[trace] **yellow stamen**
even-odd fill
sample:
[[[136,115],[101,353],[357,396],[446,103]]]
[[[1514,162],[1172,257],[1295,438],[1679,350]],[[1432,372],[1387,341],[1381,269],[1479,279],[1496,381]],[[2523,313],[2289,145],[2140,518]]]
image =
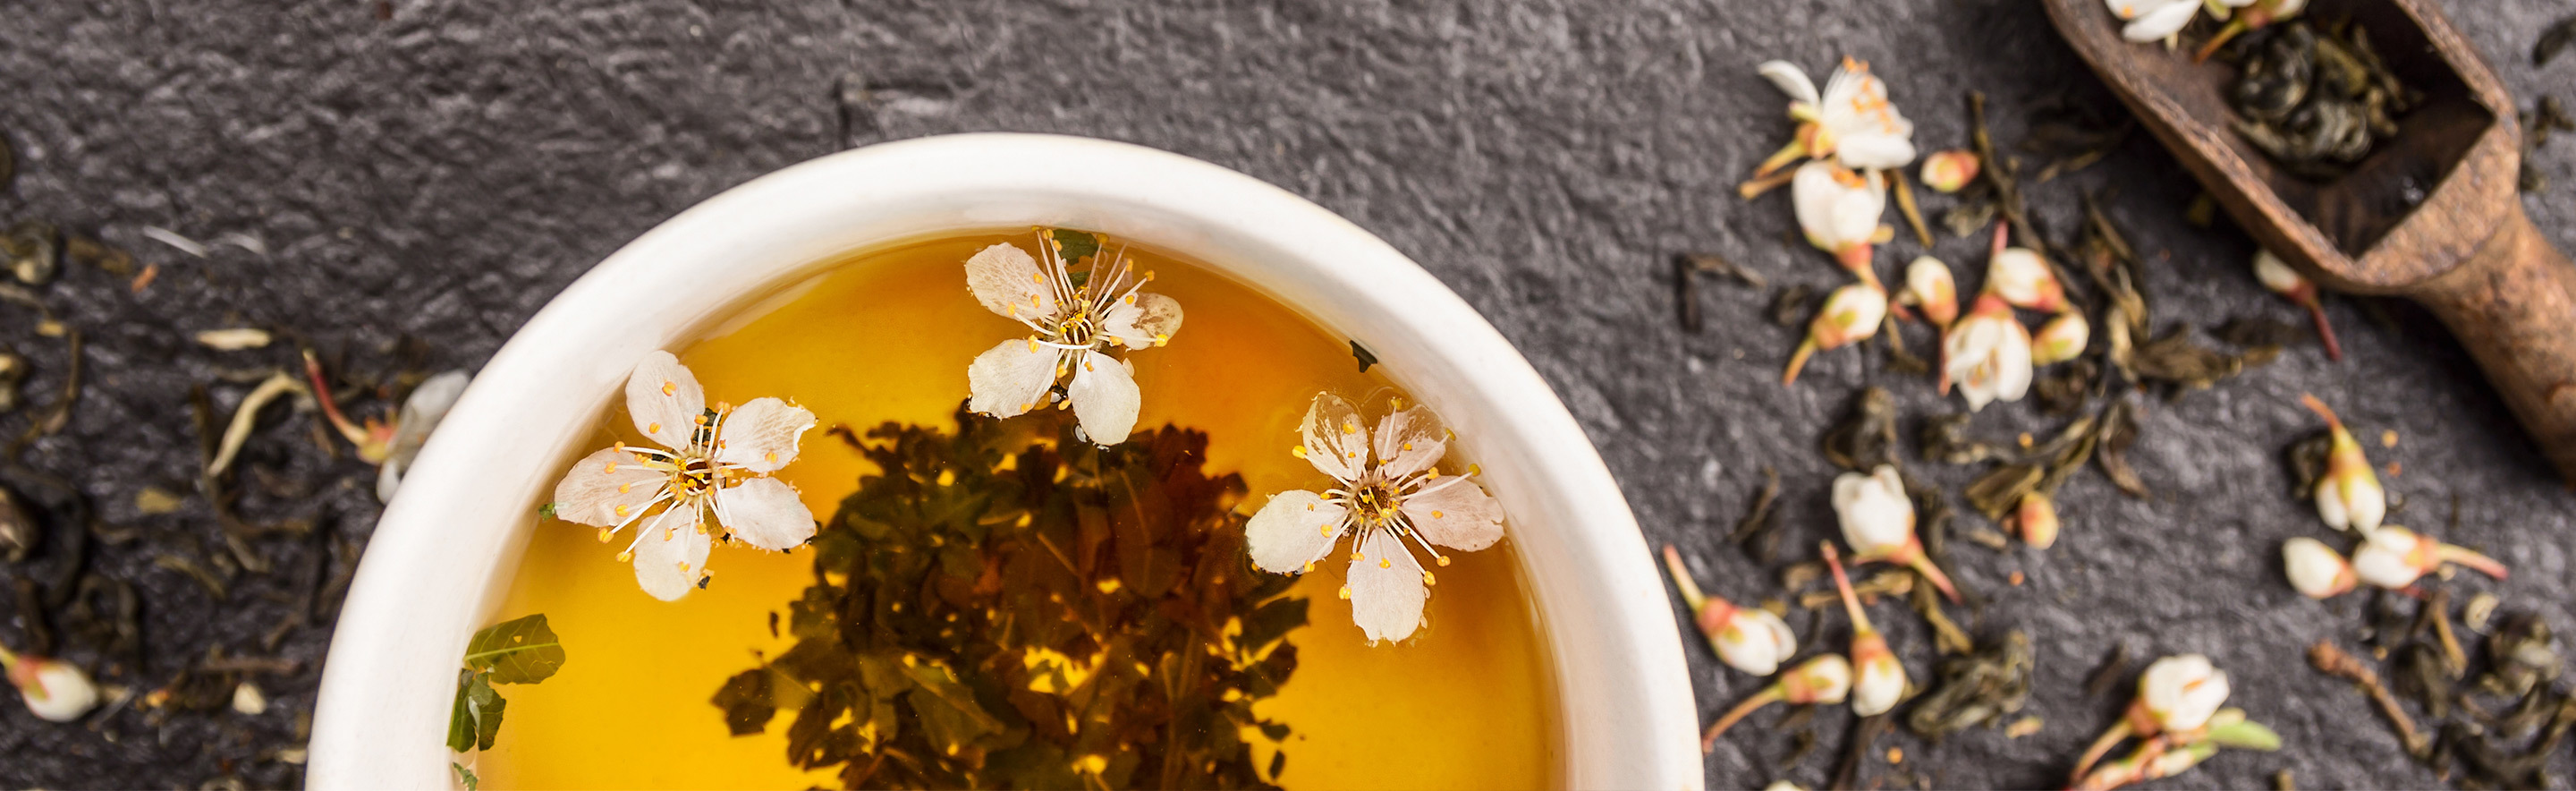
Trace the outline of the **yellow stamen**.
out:
[[[1446,517],[1443,512],[1439,510],[1435,510],[1431,512],[1434,519],[1441,519]]]
[[[632,485],[631,483],[620,483],[618,489],[618,493],[623,494],[630,493]]]
[[[634,554],[631,550],[626,551],[621,551],[616,557],[617,562],[631,562],[633,558]]]
[[[1312,573],[1316,568],[1315,562],[1309,561],[1303,565],[1300,573]]]
[[[1441,567],[1445,567],[1449,566],[1451,561],[1449,557],[1444,555],[1435,555],[1436,564]]]
[[[766,463],[772,464],[776,464],[778,460],[777,453],[774,451],[764,453],[764,459]]]
[[[1385,558],[1381,558],[1379,566],[1380,565],[1381,569],[1387,569],[1391,568],[1391,559]]]
[[[602,527],[597,532],[597,538],[600,543],[606,543],[611,540],[613,533],[612,528]]]
[[[1436,586],[1436,578],[1432,572],[1426,571],[1422,573],[1425,586]]]
[[[1339,589],[1339,599],[1347,600],[1351,598],[1352,593],[1350,588],[1346,584]]]
[[[619,504],[614,506],[613,513],[618,517],[625,517],[630,511],[630,506],[625,504]]]
[[[662,426],[659,422],[648,423],[647,432],[657,434],[660,432]]]
[[[675,395],[676,391],[676,383],[671,381],[666,380],[661,387],[662,393],[667,396]]]
[[[615,461],[605,463],[604,472],[612,474],[616,472],[618,465]]]
[[[1363,560],[1365,555],[1355,549],[1350,555],[1349,559],[1353,562],[1359,562]]]
[[[1292,447],[1291,454],[1297,458],[1302,459],[1307,458],[1307,450],[1305,446],[1301,445]]]

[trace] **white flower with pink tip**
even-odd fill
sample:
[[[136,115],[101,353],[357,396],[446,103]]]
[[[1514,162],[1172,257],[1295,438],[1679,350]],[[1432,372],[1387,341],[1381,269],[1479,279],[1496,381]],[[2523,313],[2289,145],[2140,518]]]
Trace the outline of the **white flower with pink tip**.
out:
[[[1466,475],[1441,474],[1435,464],[1444,456],[1450,433],[1428,407],[1393,404],[1371,431],[1348,400],[1319,392],[1303,421],[1303,442],[1292,450],[1334,480],[1336,486],[1323,492],[1291,491],[1273,496],[1247,524],[1247,547],[1256,566],[1271,573],[1306,574],[1332,552],[1346,532],[1354,534],[1342,597],[1352,602],[1353,618],[1370,640],[1403,641],[1418,629],[1434,577],[1414,557],[1416,546],[1442,567],[1450,563],[1434,546],[1472,552],[1489,547],[1502,536],[1504,514],[1498,503]]]
[[[1131,350],[1165,345],[1182,324],[1183,312],[1176,299],[1139,290],[1154,278],[1151,272],[1136,273],[1125,255],[1104,250],[1079,277],[1049,245],[1045,264],[1014,244],[998,243],[979,251],[964,264],[970,290],[987,310],[1027,325],[1033,334],[1002,342],[976,357],[968,368],[971,410],[1004,419],[1050,404],[1073,410],[1084,436],[1103,446],[1121,443],[1132,433],[1142,401],[1130,362],[1108,353],[1118,347]]]
[[[659,600],[677,600],[707,579],[706,562],[717,537],[779,552],[802,544],[814,535],[817,521],[792,487],[771,475],[795,459],[802,435],[817,422],[811,411],[766,396],[737,407],[720,403],[710,410],[696,377],[667,351],[650,352],[632,373],[625,389],[632,422],[653,445],[617,444],[584,457],[563,478],[554,491],[555,517],[597,527],[603,543],[633,525],[638,530],[618,559],[633,562],[639,586]]]

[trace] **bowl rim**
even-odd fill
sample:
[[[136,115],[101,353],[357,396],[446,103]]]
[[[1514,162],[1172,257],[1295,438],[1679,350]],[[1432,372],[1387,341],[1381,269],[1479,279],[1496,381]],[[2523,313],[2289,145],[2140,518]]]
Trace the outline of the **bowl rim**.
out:
[[[1469,443],[1508,514],[1553,663],[1564,780],[1570,787],[1701,788],[1695,701],[1671,604],[1623,495],[1580,426],[1528,362],[1476,311],[1400,251],[1323,207],[1234,170],[1142,146],[1071,136],[981,133],[915,139],[849,150],[791,166],[722,192],[658,225],[600,262],[549,302],[492,357],[421,452],[382,515],[348,592],[323,672],[308,767],[309,788],[447,788],[451,783],[443,737],[456,656],[501,594],[536,520],[520,506],[544,495],[557,460],[574,450],[643,353],[685,343],[699,328],[771,288],[828,267],[837,254],[945,231],[1035,225],[1082,226],[1192,256],[1369,345]]]

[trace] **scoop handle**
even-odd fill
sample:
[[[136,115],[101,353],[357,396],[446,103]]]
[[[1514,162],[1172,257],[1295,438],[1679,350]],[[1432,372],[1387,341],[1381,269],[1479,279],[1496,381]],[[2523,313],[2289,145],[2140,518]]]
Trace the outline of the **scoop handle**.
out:
[[[2517,201],[2499,230],[2461,265],[2424,283],[2412,296],[2436,314],[2480,364],[2490,381],[2567,483],[2576,488],[2576,266],[2532,225]]]

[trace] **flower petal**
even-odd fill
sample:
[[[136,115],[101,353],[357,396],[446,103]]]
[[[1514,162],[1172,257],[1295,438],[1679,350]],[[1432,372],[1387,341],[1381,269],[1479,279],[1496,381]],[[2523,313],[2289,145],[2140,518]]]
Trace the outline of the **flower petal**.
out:
[[[801,435],[815,425],[817,419],[810,411],[773,397],[762,397],[749,402],[727,414],[720,427],[715,458],[722,465],[742,468],[761,475],[773,472],[793,461],[797,454]]]
[[[1401,479],[1430,468],[1444,455],[1448,429],[1427,406],[1416,405],[1407,409],[1392,411],[1381,419],[1373,435],[1375,456],[1378,461],[1380,473],[1391,479]]]
[[[1124,441],[1133,430],[1140,408],[1140,392],[1133,379],[1132,369],[1126,362],[1094,350],[1083,352],[1066,392],[1083,432],[1092,442],[1102,445],[1114,445]]]
[[[674,601],[686,595],[704,575],[704,568],[711,546],[711,537],[697,529],[702,509],[694,507],[682,507],[669,510],[648,523],[635,544],[633,560],[637,582],[646,593],[664,601]]]
[[[1305,458],[1321,471],[1343,482],[1354,481],[1366,469],[1369,462],[1368,434],[1356,409],[1348,401],[1329,393],[1318,393],[1301,425]]]
[[[717,490],[714,498],[719,521],[726,530],[750,545],[766,550],[781,551],[802,545],[816,533],[816,519],[790,486],[774,478],[765,476],[747,479],[734,486]]]
[[[1449,476],[1433,480],[1422,490],[1404,497],[1399,509],[1425,540],[1462,551],[1476,551],[1489,547],[1501,537],[1504,515],[1498,502],[1466,476]]]
[[[1835,149],[1838,161],[1848,168],[1877,170],[1900,168],[1912,162],[1917,154],[1916,148],[1906,136],[1874,132],[1848,134],[1840,138]]]
[[[661,495],[669,477],[666,472],[645,466],[634,453],[611,448],[600,450],[583,458],[572,467],[554,490],[553,499],[555,517],[568,521],[602,527],[618,526],[631,521]]]
[[[1104,309],[1101,332],[1128,348],[1144,348],[1160,345],[1176,334],[1183,320],[1183,311],[1178,301],[1167,296],[1150,293],[1134,293]]]
[[[390,446],[388,460],[398,460],[407,465],[416,456],[429,435],[461,396],[471,378],[465,371],[449,371],[431,377],[420,384],[407,396],[396,421],[396,432]]]
[[[1354,623],[1361,627],[1370,641],[1387,640],[1400,641],[1409,637],[1418,629],[1428,593],[1420,567],[1399,538],[1385,530],[1372,530],[1360,544],[1359,559],[1352,561],[1348,574]]]
[[[990,311],[1006,317],[1021,320],[1053,316],[1057,309],[1052,287],[1035,258],[1014,244],[997,243],[980,251],[968,259],[965,265],[969,287],[979,302]]]
[[[1778,60],[1761,63],[1757,68],[1758,73],[1795,102],[1815,105],[1820,103],[1821,97],[1810,78],[1794,64]]]
[[[1016,416],[1037,406],[1058,377],[1059,350],[1039,343],[1032,337],[1004,341],[980,355],[971,363],[968,371],[971,394],[969,408],[974,412],[1005,418]]]
[[[2124,27],[2122,33],[2123,38],[2132,42],[2150,42],[2160,40],[2177,33],[2193,19],[2200,7],[2196,2],[2172,2],[2146,12]]]
[[[1248,550],[1256,566],[1265,571],[1284,574],[1301,573],[1308,564],[1320,559],[1330,552],[1346,528],[1347,509],[1311,491],[1295,490],[1273,496],[1246,524]]]
[[[631,375],[626,387],[627,406],[636,427],[644,434],[666,447],[680,449],[688,447],[699,418],[703,417],[705,402],[703,390],[693,374],[670,353],[657,349],[647,354]]]

